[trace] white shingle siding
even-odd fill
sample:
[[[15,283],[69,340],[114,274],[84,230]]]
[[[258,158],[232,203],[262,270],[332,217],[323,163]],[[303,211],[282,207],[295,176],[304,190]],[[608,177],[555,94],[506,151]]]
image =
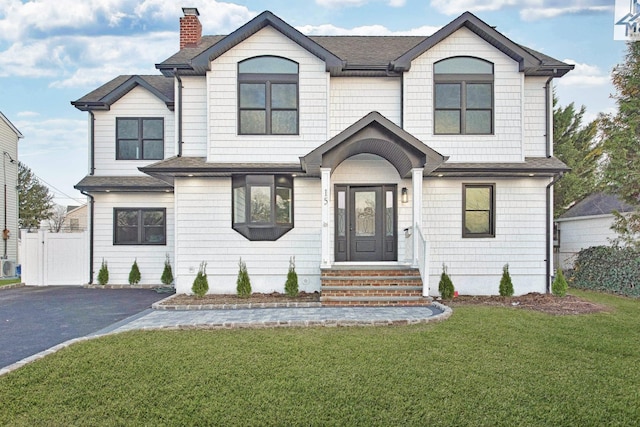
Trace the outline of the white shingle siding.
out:
[[[291,255],[295,257],[300,290],[307,291],[316,291],[320,289],[319,275],[321,218],[320,205],[320,181],[316,179],[306,179],[298,178],[294,180],[294,228],[278,240],[271,242],[250,241],[232,229],[231,184],[230,178],[199,178],[184,179],[176,178],[177,221],[176,227],[178,236],[176,273],[178,277],[177,292],[189,293],[201,262],[206,261],[210,293],[235,293],[240,256],[246,263],[254,292],[283,292]]]
[[[218,162],[299,162],[299,157],[306,154],[327,140],[328,88],[328,76],[325,63],[274,29],[266,27],[228,51],[211,63],[211,71],[207,73],[207,84],[208,88],[210,143],[208,160]],[[237,98],[237,67],[239,62],[252,57],[266,55],[280,56],[299,63],[299,135],[238,135],[237,117],[238,113]]]
[[[541,157],[546,155],[546,134],[547,130],[546,126],[547,100],[546,91],[545,87],[547,79],[546,77],[526,77],[524,89],[525,90],[524,113],[524,148],[525,156],[530,157]]]
[[[116,117],[164,117],[164,152],[165,158],[173,156],[175,152],[174,119],[174,112],[169,110],[164,102],[142,87],[137,86],[112,105],[109,111],[95,111],[95,175],[106,176],[122,176],[143,175],[137,168],[156,162],[158,160],[116,160]]]
[[[377,111],[400,127],[401,110],[401,80],[397,78],[380,78],[332,77],[330,92],[330,137],[334,136],[372,111]]]
[[[546,256],[545,246],[546,242],[545,212],[546,200],[545,190],[547,181],[538,179],[430,179],[425,181],[423,192],[423,231],[431,246],[430,273],[431,294],[435,296],[443,263],[447,265],[448,271],[459,294],[497,294],[503,266],[508,263],[516,295],[531,292],[545,292]],[[495,238],[462,238],[462,203],[463,183],[478,183],[495,184]]]
[[[118,193],[111,193],[107,194],[95,194],[94,223],[94,283],[97,283],[97,277],[103,259],[108,263],[109,275],[109,284],[128,284],[128,277],[133,263],[136,258],[141,274],[141,284],[161,284],[160,280],[164,267],[164,262],[167,254],[169,254],[173,265],[174,229],[174,198],[172,193]],[[114,208],[166,208],[166,245],[113,245]]]
[[[404,128],[426,144],[442,154],[450,156],[449,162],[516,162],[523,161],[522,107],[523,97],[523,76],[518,70],[518,63],[465,28],[462,28],[412,61],[411,70],[404,75]],[[455,56],[471,56],[488,60],[494,64],[494,135],[433,135],[433,64],[439,60]]]
[[[182,155],[186,157],[206,157],[207,153],[208,136],[207,127],[207,90],[206,79],[203,77],[181,77],[183,83],[182,96],[182,106],[183,110],[182,121],[183,125],[182,130]],[[180,107],[176,101],[176,109]],[[176,144],[178,137],[176,128]],[[176,92],[176,100],[179,98]]]

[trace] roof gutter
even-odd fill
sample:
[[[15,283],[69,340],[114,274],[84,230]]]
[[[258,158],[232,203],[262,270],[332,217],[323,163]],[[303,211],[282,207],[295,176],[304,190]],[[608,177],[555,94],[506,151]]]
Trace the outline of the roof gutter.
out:
[[[176,79],[178,83],[178,89],[177,93],[178,101],[178,119],[177,117],[178,125],[178,151],[177,156],[182,158],[183,133],[183,112],[182,91],[183,87],[182,80],[179,75],[177,68],[174,68],[174,74]]]
[[[89,278],[88,283],[89,285],[93,284],[93,280],[94,272],[93,268],[94,260],[94,197],[82,189],[81,193],[89,198]]]
[[[552,202],[551,191],[554,184],[563,176],[564,172],[559,172],[554,178],[546,187],[546,261],[546,274],[545,278],[546,282],[545,290],[547,294],[550,293],[550,289],[552,273],[551,263],[552,264],[551,238],[552,240],[551,232],[552,210]]]

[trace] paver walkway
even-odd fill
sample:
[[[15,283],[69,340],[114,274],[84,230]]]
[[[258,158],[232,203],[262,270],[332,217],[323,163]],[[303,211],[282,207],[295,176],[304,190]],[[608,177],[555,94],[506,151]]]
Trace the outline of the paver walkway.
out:
[[[181,328],[207,327],[212,328],[265,327],[302,326],[339,326],[372,325],[411,324],[442,320],[450,315],[450,309],[437,304],[427,307],[326,307],[304,308],[274,308],[223,310],[199,310],[181,311],[149,310],[141,316],[122,325],[117,325],[98,332],[102,334],[140,329]]]

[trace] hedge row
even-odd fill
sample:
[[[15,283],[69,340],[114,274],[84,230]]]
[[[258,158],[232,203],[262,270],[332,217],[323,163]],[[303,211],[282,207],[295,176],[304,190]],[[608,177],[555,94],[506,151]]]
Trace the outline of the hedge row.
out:
[[[630,296],[640,296],[640,249],[601,246],[581,250],[574,265],[574,269],[569,280],[572,287],[603,291]]]

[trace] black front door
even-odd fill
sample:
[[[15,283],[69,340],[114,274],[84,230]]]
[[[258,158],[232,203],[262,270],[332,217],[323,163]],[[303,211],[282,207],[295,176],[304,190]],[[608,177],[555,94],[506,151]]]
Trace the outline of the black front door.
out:
[[[396,215],[396,185],[380,185],[378,186],[336,186],[335,209],[335,253],[336,261],[397,261]]]

